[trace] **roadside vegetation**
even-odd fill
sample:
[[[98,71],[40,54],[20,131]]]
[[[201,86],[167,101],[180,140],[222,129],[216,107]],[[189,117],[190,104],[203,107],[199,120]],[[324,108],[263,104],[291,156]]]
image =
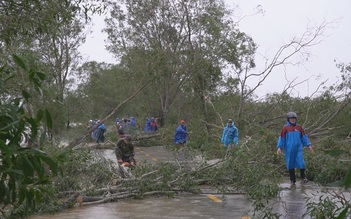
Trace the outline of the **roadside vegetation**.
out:
[[[253,203],[253,208],[256,218],[280,218],[273,210],[270,202],[279,196],[279,184],[286,175],[284,158],[275,154],[278,134],[285,121],[286,112],[295,110],[314,147],[314,154],[305,153],[308,180],[326,186],[337,186],[341,193],[326,194],[328,198],[322,198],[317,202],[307,199],[308,213],[314,218],[346,218],[350,216],[351,202],[341,194],[351,186],[351,115],[350,96],[351,64],[338,63],[335,69],[343,79],[331,87],[323,87],[323,82],[311,97],[294,97],[290,93],[298,83],[292,82],[280,93],[268,94],[260,100],[255,91],[277,66],[287,65],[295,60],[305,60],[310,46],[320,43],[329,24],[325,23],[307,30],[303,35],[283,45],[273,57],[267,57],[268,62],[266,69],[256,69],[255,62],[256,45],[251,37],[240,31],[229,15],[236,12],[227,10],[221,1],[125,1],[116,1],[105,5],[98,1],[52,1],[23,0],[19,1],[6,1],[0,7],[0,153],[0,196],[1,218],[25,218],[31,214],[59,211],[77,204],[86,205],[132,198],[143,198],[149,195],[173,196],[181,192],[202,193],[204,188],[209,188],[223,195],[243,192]],[[142,146],[164,145],[168,150],[180,153],[173,145],[174,131],[180,119],[185,119],[191,133],[184,156],[193,162],[165,163],[150,163],[141,160],[132,171],[135,178],[123,178],[113,161],[106,158],[100,149],[84,147],[89,140],[90,130],[87,122],[91,119],[99,119],[113,127],[115,118],[134,116],[143,127],[145,117],[151,115],[159,118],[160,135],[154,138],[142,139],[137,143]],[[91,14],[104,12],[106,8],[112,9],[106,21],[107,49],[118,58],[114,64],[92,62],[82,63],[77,49],[85,40],[84,28],[88,25]],[[223,159],[225,152],[220,139],[227,118],[232,118],[239,130],[239,144],[228,159]],[[111,142],[116,142],[117,138],[114,128],[110,128],[105,138]],[[256,86],[249,87],[246,82],[255,77],[259,81]],[[31,140],[21,145],[24,137]],[[76,128],[72,124],[83,124]]]

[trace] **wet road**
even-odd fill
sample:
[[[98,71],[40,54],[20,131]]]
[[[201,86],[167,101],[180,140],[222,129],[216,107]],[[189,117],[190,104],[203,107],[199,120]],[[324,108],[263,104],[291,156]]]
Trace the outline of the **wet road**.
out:
[[[216,218],[240,218],[245,213],[244,210],[245,206],[249,206],[250,204],[244,196],[232,196],[225,202],[215,202],[207,197],[207,195],[181,195],[175,198],[168,198],[164,197],[158,198],[147,198],[143,200],[133,200],[125,202],[110,203],[92,206],[77,207],[56,215],[45,215],[36,217],[32,217],[36,219],[46,219],[50,218],[57,219],[96,219],[108,219],[112,218],[121,219],[131,218],[150,219],[160,218],[173,219],[193,219]],[[233,202],[240,203],[239,205],[232,205]]]
[[[235,218],[254,218],[249,212],[252,208],[251,204],[244,195],[229,195],[223,196],[211,193],[198,195],[180,194],[174,198],[156,197],[146,198],[142,200],[133,200],[102,204],[91,206],[76,207],[54,215],[44,215],[31,217],[31,219],[46,219],[50,218],[55,219],[108,219],[112,218],[119,219],[135,218],[152,219],[164,218],[169,219],[186,219]],[[280,218],[295,219],[301,219],[303,214],[306,210],[306,205],[305,200],[307,197],[318,198],[315,194],[323,188],[311,183],[304,185],[298,184],[294,187],[290,187],[290,183],[281,183],[282,190],[280,194],[280,198],[274,201],[274,210],[283,216]],[[161,147],[140,147],[136,148],[136,158],[139,162],[145,160],[152,162],[175,160],[175,155],[171,152],[160,146]],[[113,150],[105,150],[105,156],[115,161],[116,159]]]
[[[254,218],[249,212],[252,208],[251,204],[244,195],[226,195],[226,196],[207,194],[195,195],[183,194],[179,194],[176,198],[158,197],[147,198],[143,200],[135,200],[125,201],[89,206],[76,207],[55,215],[45,215],[33,217],[31,219],[46,219],[50,218],[55,219],[110,219],[110,218],[121,219],[134,218],[139,219],[157,219],[161,218],[170,219],[214,219],[221,218],[225,219],[234,218]],[[312,193],[318,190],[314,185],[296,185],[296,188],[290,189],[290,184],[281,184],[282,188],[288,189],[281,192],[281,200],[277,200],[274,206],[275,211],[281,214],[281,218],[294,219],[301,219],[303,214],[306,210],[305,198],[313,196]]]

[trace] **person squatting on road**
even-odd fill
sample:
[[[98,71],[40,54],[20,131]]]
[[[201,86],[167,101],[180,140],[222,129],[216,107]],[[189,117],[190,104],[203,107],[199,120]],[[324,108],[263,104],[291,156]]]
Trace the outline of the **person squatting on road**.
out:
[[[277,146],[277,155],[279,156],[281,153],[281,149],[283,149],[285,154],[285,158],[287,169],[289,173],[291,184],[295,185],[296,181],[295,168],[300,169],[300,176],[301,174],[302,183],[307,183],[308,181],[306,178],[305,169],[305,165],[303,155],[303,147],[305,146],[309,148],[310,152],[314,152],[312,146],[304,130],[297,122],[297,114],[294,112],[288,112],[286,116],[287,118],[287,122],[283,127],[279,136]]]
[[[228,119],[226,126],[223,131],[221,141],[224,145],[225,148],[226,146],[226,157],[229,155],[230,151],[234,146],[238,145],[238,130],[236,126],[235,128],[234,121],[233,123],[232,119]]]
[[[185,144],[187,139],[187,135],[190,134],[191,134],[191,132],[187,132],[187,128],[186,124],[184,120],[181,120],[180,123],[175,132],[174,138],[174,142],[175,144],[179,144],[180,147],[183,147]]]
[[[126,162],[133,166],[136,164],[134,157],[135,153],[134,152],[134,147],[132,143],[131,144],[132,139],[130,135],[125,135],[125,137],[119,139],[116,145],[115,152],[116,157],[119,164],[122,164]]]

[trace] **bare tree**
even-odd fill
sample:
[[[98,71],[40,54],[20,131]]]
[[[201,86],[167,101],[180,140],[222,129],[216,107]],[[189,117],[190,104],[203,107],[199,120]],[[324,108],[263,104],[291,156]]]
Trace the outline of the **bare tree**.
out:
[[[263,70],[259,71],[254,70],[255,65],[252,65],[252,60],[245,60],[239,65],[232,69],[236,76],[239,80],[240,92],[240,102],[238,112],[238,118],[241,118],[246,100],[256,91],[271,74],[274,69],[280,66],[294,65],[301,64],[302,61],[293,61],[292,59],[297,56],[302,57],[302,60],[307,60],[310,54],[308,49],[318,44],[320,44],[325,37],[324,32],[329,27],[331,23],[324,22],[318,26],[313,28],[309,28],[299,37],[295,37],[288,43],[281,46],[280,47],[273,56],[272,58],[265,58],[265,65]],[[251,88],[249,88],[247,83],[254,78],[258,80],[256,84]]]

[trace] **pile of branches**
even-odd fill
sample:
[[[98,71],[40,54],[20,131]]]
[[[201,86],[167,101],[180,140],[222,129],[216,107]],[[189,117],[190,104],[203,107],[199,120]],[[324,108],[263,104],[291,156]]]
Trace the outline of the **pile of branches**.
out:
[[[224,164],[224,160],[216,160],[210,163],[204,162],[196,163],[198,166],[193,166],[195,163],[185,161],[181,162],[169,163],[149,164],[145,163],[141,166],[133,167],[124,167],[119,165],[111,170],[114,172],[112,178],[105,187],[92,187],[78,191],[71,191],[61,192],[59,196],[67,196],[67,194],[72,194],[62,203],[62,207],[65,208],[76,205],[91,205],[109,202],[113,202],[125,199],[134,198],[142,198],[148,196],[164,196],[162,195],[172,196],[180,192],[201,193],[208,192],[208,190],[204,190],[199,187],[203,186],[205,189],[209,184],[211,179],[199,179],[198,177],[201,172],[210,172]],[[210,193],[215,193],[219,191],[213,191]],[[235,193],[241,193],[236,191]],[[234,193],[231,189],[232,194]]]

